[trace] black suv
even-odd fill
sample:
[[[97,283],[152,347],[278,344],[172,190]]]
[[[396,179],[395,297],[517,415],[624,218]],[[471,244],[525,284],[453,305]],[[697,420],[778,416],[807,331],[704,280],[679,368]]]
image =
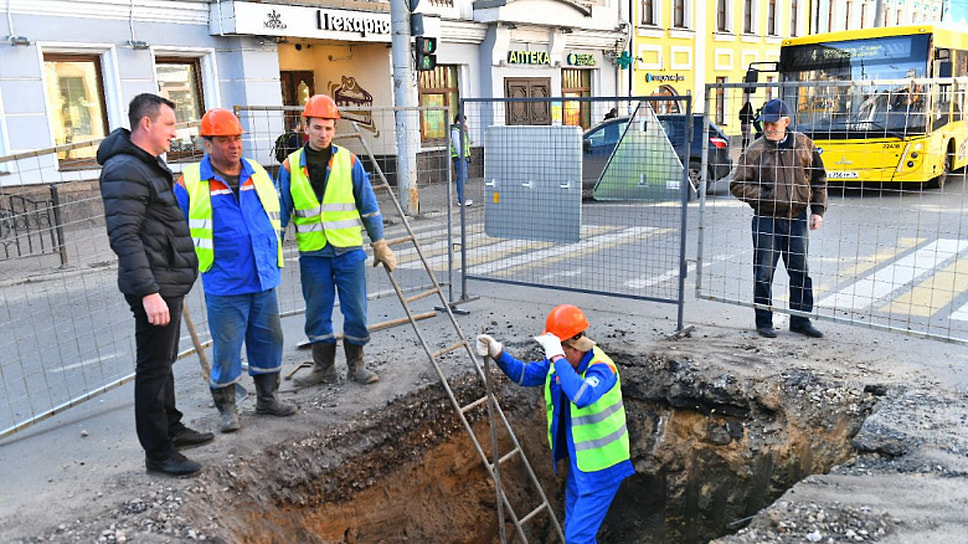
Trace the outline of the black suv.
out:
[[[704,122],[709,125],[707,179],[709,184],[728,175],[732,168],[732,160],[729,154],[729,139],[719,128],[702,114],[694,114],[692,143],[688,160],[684,159],[684,139],[683,134],[686,129],[686,115],[658,115],[657,117],[684,166],[688,168],[690,182],[695,190],[701,181],[702,146],[696,144],[704,139]],[[589,194],[605,168],[619,139],[623,134],[629,121],[629,117],[621,117],[605,121],[594,126],[585,131],[583,139],[583,171],[582,188],[583,194]]]

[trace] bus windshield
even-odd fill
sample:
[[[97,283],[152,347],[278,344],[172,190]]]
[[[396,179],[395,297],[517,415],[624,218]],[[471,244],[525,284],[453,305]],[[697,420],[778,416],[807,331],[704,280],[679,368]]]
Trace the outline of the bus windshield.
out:
[[[795,123],[799,131],[824,139],[886,137],[901,137],[925,132],[927,127],[926,96],[921,86],[913,83],[898,85],[874,85],[870,80],[895,80],[923,78],[927,76],[930,35],[918,34],[800,45],[783,47],[780,57],[780,71],[784,81],[805,82],[855,82],[849,86],[838,85],[801,87],[795,98],[799,106]]]

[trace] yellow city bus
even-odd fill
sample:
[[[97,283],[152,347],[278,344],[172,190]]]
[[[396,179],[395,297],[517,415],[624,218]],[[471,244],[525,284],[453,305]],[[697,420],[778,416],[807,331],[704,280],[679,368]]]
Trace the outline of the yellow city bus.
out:
[[[888,28],[873,28],[835,32],[788,39],[782,42],[778,66],[783,96],[796,111],[793,128],[810,136],[822,150],[822,155],[830,180],[883,183],[920,183],[932,187],[943,187],[949,173],[968,165],[968,126],[965,118],[968,77],[968,32],[942,25],[916,25]]]

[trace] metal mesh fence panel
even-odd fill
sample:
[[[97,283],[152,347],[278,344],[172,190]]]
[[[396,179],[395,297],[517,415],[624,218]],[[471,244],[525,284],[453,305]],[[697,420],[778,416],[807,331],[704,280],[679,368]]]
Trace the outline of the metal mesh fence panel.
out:
[[[134,329],[131,313],[117,287],[117,259],[108,243],[98,182],[100,168],[92,160],[100,140],[0,157],[0,332],[0,437],[6,436],[133,379],[134,361]],[[452,289],[454,247],[449,241],[458,217],[448,203],[450,165],[445,142],[424,143],[417,152],[416,167],[420,212],[411,223],[422,244],[444,263],[436,268],[439,282]],[[345,114],[333,142],[357,153],[376,186],[379,182],[378,169],[395,184],[394,109],[388,108]],[[274,148],[279,136],[286,133],[283,117],[297,118],[300,108],[252,108],[235,108],[244,126],[244,156],[263,164],[274,176],[279,167]],[[298,255],[291,226],[284,247],[285,264],[278,292],[281,315],[301,320],[304,309],[299,276]],[[197,122],[179,128],[179,140],[167,158],[177,177],[184,165],[202,158],[197,132]],[[208,347],[210,337],[200,278],[185,301],[201,344]],[[388,241],[404,235],[404,229],[386,191],[376,192],[385,220],[385,235]],[[368,267],[368,299],[395,297],[383,270]],[[406,293],[424,289],[429,281],[424,272],[396,275]],[[410,113],[431,121],[446,119],[446,109],[413,109]],[[371,327],[404,315],[381,310],[368,316]],[[184,320],[180,350],[182,358],[195,352]],[[433,309],[429,300],[414,304],[414,310],[427,316]],[[397,253],[403,265],[417,260],[413,250]],[[367,138],[371,156],[361,144],[361,138]],[[334,312],[337,332],[341,322],[338,310]],[[199,380],[207,381],[200,369]]]
[[[464,222],[463,269],[469,279],[528,285],[674,303],[681,303],[682,253],[684,241],[684,205],[689,194],[690,136],[693,120],[688,98],[642,98],[463,100],[461,106],[472,148],[469,184],[474,205],[462,207]]]
[[[103,209],[97,182],[100,169],[93,159],[100,140],[0,157],[0,245],[0,354],[0,436],[6,436],[28,424],[53,415],[131,379],[134,365],[133,323],[130,311],[117,288],[116,258],[109,246],[104,225]],[[170,154],[184,160],[197,159],[200,155],[193,147],[197,134],[197,122],[178,126],[178,149]],[[186,339],[181,348],[185,349],[191,344]],[[198,305],[190,296],[189,304]]]
[[[723,84],[706,86],[706,111],[718,112],[720,126],[729,136],[733,161],[740,162],[743,134],[740,109],[748,101],[755,113],[768,99],[782,97],[792,110],[790,128],[811,138],[820,151],[827,178],[827,206],[819,229],[807,229],[802,241],[812,285],[812,309],[790,283],[790,267],[796,279],[798,270],[781,259],[773,280],[772,305],[759,308],[960,342],[968,342],[968,221],[964,168],[968,158],[968,134],[965,118],[967,80],[899,80],[786,84]],[[792,175],[788,163],[774,164],[755,143],[757,127],[752,128],[746,163],[763,176],[754,180],[749,170],[734,169],[729,177],[715,184],[702,203],[699,236],[697,294],[704,298],[754,307],[754,280],[753,207],[730,194],[730,182],[742,181],[758,190],[783,190],[774,179]],[[776,214],[764,208],[759,215],[769,217]],[[797,195],[786,195],[787,203],[798,199]],[[796,266],[798,254],[790,255]]]

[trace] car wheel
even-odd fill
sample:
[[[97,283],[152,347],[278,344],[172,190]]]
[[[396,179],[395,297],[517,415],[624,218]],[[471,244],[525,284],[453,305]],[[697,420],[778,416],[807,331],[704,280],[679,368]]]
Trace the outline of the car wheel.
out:
[[[690,162],[688,172],[689,181],[693,194],[699,196],[699,189],[702,183],[702,175],[701,164],[696,162]]]
[[[954,161],[954,154],[951,144],[946,154],[943,166],[943,170],[939,176],[931,180],[927,184],[928,188],[943,189],[945,184],[953,169]]]

